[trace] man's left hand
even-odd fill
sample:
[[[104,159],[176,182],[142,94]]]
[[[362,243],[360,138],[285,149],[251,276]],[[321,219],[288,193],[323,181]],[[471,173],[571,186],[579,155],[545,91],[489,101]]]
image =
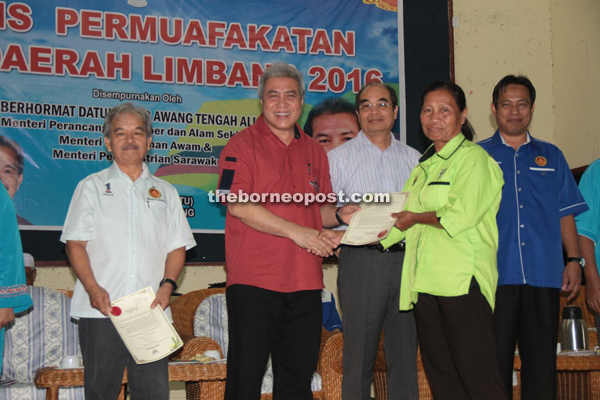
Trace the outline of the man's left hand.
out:
[[[11,323],[14,319],[15,318],[13,308],[0,308],[0,329],[4,328],[6,326]]]
[[[158,290],[155,298],[150,307],[151,309],[155,309],[156,305],[160,305],[164,311],[169,305],[173,289],[172,285],[167,282],[165,282]]]
[[[361,210],[360,206],[356,204],[349,204],[345,205],[339,209],[339,215],[342,220],[347,226],[349,223],[353,216],[356,212]]]
[[[563,281],[562,285],[561,290],[567,293],[570,293],[567,300],[571,300],[575,298],[579,292],[581,285],[581,268],[579,264],[571,262],[566,264],[563,274]]]

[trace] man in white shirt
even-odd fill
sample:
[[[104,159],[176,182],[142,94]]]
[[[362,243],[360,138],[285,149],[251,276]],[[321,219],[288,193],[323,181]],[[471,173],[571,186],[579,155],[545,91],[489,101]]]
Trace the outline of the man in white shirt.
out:
[[[342,320],[344,336],[342,396],[344,400],[362,400],[369,397],[371,379],[380,336],[383,329],[389,399],[400,400],[418,400],[417,367],[417,343],[415,322],[412,312],[399,312],[399,298],[401,271],[404,258],[404,247],[402,243],[382,252],[375,246],[342,246],[339,256],[338,291],[342,313]],[[398,113],[397,98],[393,88],[377,83],[371,83],[362,88],[356,97],[356,108],[361,130],[355,138],[328,152],[333,193],[343,193],[347,200],[355,194],[400,192],[411,171],[418,163],[420,155],[417,151],[394,138],[391,131]]]
[[[113,399],[117,397],[125,366],[132,399],[169,399],[167,358],[152,363],[138,365],[131,356],[108,317],[112,301],[149,286],[157,293],[152,307],[159,305],[165,309],[169,306],[171,293],[177,288],[176,281],[184,265],[186,250],[196,245],[175,187],[153,176],[144,162],[152,140],[152,126],[150,112],[128,102],[112,108],[104,121],[103,132],[107,149],[113,153],[114,161],[111,167],[89,176],[79,183],[71,201],[61,238],[66,245],[66,253],[78,279],[71,304],[71,317],[79,319],[79,337],[85,368],[84,382],[86,399]]]

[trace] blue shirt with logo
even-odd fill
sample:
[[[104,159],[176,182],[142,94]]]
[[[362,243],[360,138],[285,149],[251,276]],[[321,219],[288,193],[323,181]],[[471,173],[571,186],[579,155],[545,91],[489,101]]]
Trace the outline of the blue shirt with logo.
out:
[[[533,138],[528,134],[527,142],[521,145],[516,151],[504,141],[497,130],[492,137],[479,143],[496,161],[503,172],[505,182],[502,193],[502,199],[497,217],[499,236],[498,261],[499,285],[529,285],[538,287],[561,288],[564,269],[560,219],[569,215],[579,215],[588,209],[562,153],[555,145]]]

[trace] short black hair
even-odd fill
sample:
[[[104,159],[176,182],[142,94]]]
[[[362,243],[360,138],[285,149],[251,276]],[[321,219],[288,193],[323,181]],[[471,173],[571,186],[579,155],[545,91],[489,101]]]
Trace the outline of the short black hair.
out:
[[[390,86],[377,82],[372,82],[368,84],[364,86],[363,86],[357,94],[355,100],[355,104],[356,110],[359,110],[360,102],[360,97],[364,90],[365,90],[370,87],[374,86],[378,86],[383,87],[387,89],[390,95],[390,99],[392,103],[392,108],[394,108],[398,105],[397,96],[395,90]]]
[[[323,115],[334,115],[347,113],[355,117],[358,125],[358,119],[356,115],[354,106],[349,102],[341,98],[328,98],[311,109],[308,115],[305,123],[303,129],[306,134],[312,137],[313,136],[312,121],[316,118]]]
[[[506,90],[509,85],[520,85],[524,86],[528,89],[532,106],[535,102],[536,96],[536,91],[532,83],[526,76],[522,75],[514,76],[516,75],[507,75],[498,82],[493,91],[493,103],[496,108],[498,107],[498,102],[500,97]]]

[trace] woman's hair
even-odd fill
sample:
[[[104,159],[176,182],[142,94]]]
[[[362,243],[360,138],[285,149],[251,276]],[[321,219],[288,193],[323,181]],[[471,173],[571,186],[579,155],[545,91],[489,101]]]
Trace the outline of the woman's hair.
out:
[[[455,101],[461,113],[466,109],[466,100],[464,92],[460,87],[454,83],[445,81],[435,81],[427,86],[424,91],[421,98],[421,107],[423,106],[426,95],[431,92],[439,90],[444,90],[451,94]],[[475,137],[475,131],[467,118],[462,125],[461,131],[467,140],[473,141]]]

